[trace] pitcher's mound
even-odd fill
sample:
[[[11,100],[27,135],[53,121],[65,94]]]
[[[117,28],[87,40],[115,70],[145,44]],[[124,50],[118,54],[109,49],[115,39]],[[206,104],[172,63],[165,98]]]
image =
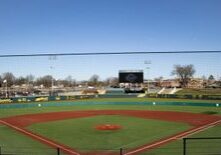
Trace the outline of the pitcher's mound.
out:
[[[109,131],[114,130],[118,130],[122,128],[120,125],[112,124],[103,124],[101,125],[97,125],[95,128],[98,130],[111,130]]]

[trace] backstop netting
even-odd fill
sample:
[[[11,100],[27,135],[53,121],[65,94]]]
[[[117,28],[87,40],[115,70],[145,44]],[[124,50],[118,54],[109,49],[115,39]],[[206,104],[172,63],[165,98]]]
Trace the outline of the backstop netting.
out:
[[[184,141],[185,141],[183,153],[185,155],[217,155],[221,154],[221,137],[199,137],[197,138],[185,138]]]
[[[196,99],[204,103],[205,99],[214,101],[212,105],[214,109],[199,110],[194,112],[204,112],[204,114],[219,115],[219,111],[214,108],[220,108],[221,90],[221,52],[207,51],[209,52],[186,52],[176,53],[164,52],[122,53],[103,53],[71,54],[15,55],[0,55],[0,105],[5,105],[13,103],[19,104],[36,102],[40,103],[35,104],[39,111],[47,112],[47,107],[43,107],[40,102],[73,100],[85,98],[144,98],[144,103],[146,98],[165,98]],[[220,139],[212,140],[208,139],[202,140],[186,140],[186,151],[188,155],[221,154],[221,143]],[[90,146],[75,147],[75,145],[67,144],[69,146],[83,152],[99,152],[120,153],[121,147],[123,153],[127,153],[136,147],[141,146],[149,142],[149,137],[142,137],[141,139],[123,144],[120,141],[111,149],[108,144],[103,148],[95,148],[96,145]],[[10,149],[11,139],[12,134],[3,135],[0,134],[0,147],[3,146],[1,150],[4,154],[29,154],[36,154],[44,152],[46,155],[59,153],[49,147],[45,149],[28,149],[33,147],[32,144],[18,148]],[[165,145],[155,149],[146,150],[145,154],[158,154],[169,155],[183,153],[183,146],[182,140],[177,140],[178,144]],[[121,70],[126,71],[139,71],[143,82],[119,83],[119,74]],[[179,75],[184,72],[188,72],[188,78],[184,79]],[[5,111],[0,114],[1,118],[11,116]],[[108,133],[105,142],[109,143],[111,132]],[[28,110],[23,113],[16,109],[16,114],[26,114]],[[155,134],[151,137],[153,141],[158,140]],[[5,132],[4,125],[0,125],[0,130]],[[137,78],[130,74],[128,78],[131,79]],[[96,140],[91,139],[90,143],[96,143]],[[62,102],[68,107],[69,102]],[[217,132],[213,136],[218,136],[221,134]],[[151,102],[151,106],[155,106],[155,102]],[[60,106],[57,101],[55,105]],[[171,130],[176,129],[174,125]],[[76,139],[80,144],[80,139]],[[24,152],[19,153],[19,149]],[[48,107],[52,106],[46,103]],[[4,136],[4,141],[1,140]],[[171,135],[176,133],[170,133]],[[136,137],[135,131],[134,136]]]
[[[10,96],[20,96],[26,94],[15,94],[14,90],[33,88],[45,90],[40,93],[44,95],[51,93],[50,91],[56,92],[62,94],[62,92],[69,92],[70,95],[73,94],[73,90],[77,90],[83,86],[90,86],[103,87],[107,86],[118,87],[118,79],[119,71],[123,70],[130,71],[138,70],[143,71],[143,82],[147,85],[141,86],[147,88],[148,88],[149,93],[155,93],[159,91],[159,89],[164,87],[171,88],[185,86],[189,88],[220,88],[221,64],[221,53],[209,53],[193,53],[155,54],[104,54],[99,55],[95,54],[87,55],[60,55],[28,56],[18,56],[0,57],[1,72],[0,73],[1,76],[0,80],[1,84],[1,97],[7,96],[6,94],[6,83],[7,85],[7,90]],[[189,78],[191,78],[188,84],[184,81],[178,81],[179,75],[175,69],[181,67],[189,67],[193,70]],[[219,94],[219,89],[210,89],[208,90],[201,90],[203,94]],[[140,85],[132,84],[128,87],[141,87]],[[32,95],[40,94],[39,90],[36,90]],[[123,87],[127,87],[129,85],[120,85]],[[61,91],[59,89],[67,87]],[[166,91],[162,93],[170,94]],[[186,93],[184,89],[183,93]],[[28,90],[27,93],[31,93]],[[169,92],[172,91],[168,89]],[[191,93],[196,93],[192,91]]]

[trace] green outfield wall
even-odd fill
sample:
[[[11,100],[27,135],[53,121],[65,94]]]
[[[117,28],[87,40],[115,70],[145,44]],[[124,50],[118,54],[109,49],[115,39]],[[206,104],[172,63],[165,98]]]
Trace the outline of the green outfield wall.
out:
[[[0,104],[17,103],[24,103],[35,102],[39,102],[56,101],[65,101],[69,100],[86,99],[93,98],[96,96],[92,95],[78,95],[74,96],[39,96],[35,97],[37,96],[27,97],[20,97],[8,98],[0,99]]]
[[[147,97],[156,98],[167,98],[182,99],[198,99],[213,100],[221,100],[221,95],[196,95],[188,94],[184,95],[178,94],[147,94]]]
[[[156,105],[165,106],[171,105],[169,106],[195,106],[210,107],[214,107],[221,108],[221,103],[212,103],[194,102],[184,102],[186,101],[180,102],[162,102],[164,101],[156,102],[145,101],[131,102],[127,102],[117,101],[119,102],[111,101],[106,101],[108,102],[102,101],[98,101],[100,102],[94,101],[90,101],[76,100],[76,101],[58,102],[54,101],[48,102],[39,102],[21,103],[2,104],[0,104],[0,108],[3,109],[17,108],[21,108],[42,107],[51,107],[62,106],[66,106],[85,105],[141,105],[158,106]]]
[[[148,94],[147,98],[148,97],[155,98],[172,98],[199,99],[209,99],[211,100],[209,103],[201,102],[203,101],[196,102],[196,100],[193,102],[180,101],[178,102],[165,101],[153,102],[148,101],[128,102],[117,101],[119,102],[112,101],[104,102],[105,101],[100,102],[90,101],[82,101],[82,99],[103,98],[135,98],[138,96],[134,94],[130,95],[109,95],[105,94],[103,95],[87,95],[65,96],[49,96],[27,97],[18,97],[6,99],[0,99],[0,108],[23,108],[27,107],[54,106],[60,106],[81,105],[94,105],[98,104],[127,105],[153,105],[153,106],[157,105],[188,106],[195,106],[216,107],[221,107],[221,102],[219,103],[215,102],[213,103],[211,99],[210,97],[206,97],[202,95],[201,96],[197,95],[188,96],[184,95],[170,95]],[[65,102],[58,102],[60,101],[67,101]],[[211,98],[214,99],[218,99],[216,98]]]

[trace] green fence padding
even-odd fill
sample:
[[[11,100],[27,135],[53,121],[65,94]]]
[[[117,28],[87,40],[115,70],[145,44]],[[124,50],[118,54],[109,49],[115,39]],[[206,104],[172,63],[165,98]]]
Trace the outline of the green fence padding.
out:
[[[136,98],[138,94],[105,94],[103,95],[87,95],[65,96],[41,96],[35,97],[37,96],[29,97],[17,97],[6,99],[0,99],[0,108],[22,108],[35,107],[39,107],[44,106],[42,107],[53,106],[60,106],[81,105],[89,105],[104,104],[125,105],[164,105],[191,106],[195,106],[216,107],[221,107],[221,103],[204,103],[198,102],[200,103],[192,102],[92,102],[90,101],[86,102],[80,101],[76,101],[80,99],[101,98]],[[195,99],[221,99],[221,96],[217,95],[188,95],[166,94],[148,94],[147,97],[158,98],[174,98]],[[72,101],[68,102],[70,100],[77,100],[73,102]],[[67,101],[65,102],[58,102],[60,101]]]
[[[197,106],[210,107],[214,107],[221,108],[221,103],[204,103],[198,102],[200,103],[184,102],[108,102],[110,101],[106,102],[84,101],[74,101],[70,102],[43,102],[35,103],[37,102],[31,103],[18,103],[4,104],[0,104],[0,108],[2,109],[13,108],[29,108],[34,107],[38,108],[43,107],[50,107],[63,106],[67,106],[86,105],[123,105],[151,105],[155,106],[159,105],[163,105],[168,106],[166,105],[181,106]]]
[[[221,95],[196,95],[188,94],[184,95],[174,94],[147,94],[147,97],[156,98],[172,98],[179,99],[177,98],[184,99],[198,99],[213,100],[221,100]]]
[[[81,99],[87,99],[96,97],[93,95],[77,95],[75,96],[42,96],[26,97],[17,97],[6,99],[0,99],[0,104],[18,103],[22,103],[39,102],[56,101],[58,101],[72,100]]]

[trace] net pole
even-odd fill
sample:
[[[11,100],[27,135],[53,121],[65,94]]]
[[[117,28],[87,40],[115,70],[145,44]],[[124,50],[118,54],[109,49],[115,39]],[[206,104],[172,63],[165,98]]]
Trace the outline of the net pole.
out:
[[[186,138],[183,138],[183,155],[186,155]]]

